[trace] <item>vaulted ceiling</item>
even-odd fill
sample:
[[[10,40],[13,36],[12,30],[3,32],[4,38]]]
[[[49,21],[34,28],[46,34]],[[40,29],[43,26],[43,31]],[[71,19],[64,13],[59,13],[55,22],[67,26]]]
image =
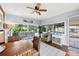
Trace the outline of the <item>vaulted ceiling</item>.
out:
[[[29,6],[33,7],[37,4],[35,3],[4,3],[0,4],[2,5],[5,11],[5,13],[7,13],[15,15],[24,17],[34,19],[39,19],[40,20],[52,17],[58,15],[71,11],[79,8],[79,4],[77,3],[40,3],[42,4],[40,8],[46,8],[47,10],[47,12],[42,12],[42,15],[37,15],[36,13],[32,14],[30,13],[34,10],[32,10],[25,7]]]

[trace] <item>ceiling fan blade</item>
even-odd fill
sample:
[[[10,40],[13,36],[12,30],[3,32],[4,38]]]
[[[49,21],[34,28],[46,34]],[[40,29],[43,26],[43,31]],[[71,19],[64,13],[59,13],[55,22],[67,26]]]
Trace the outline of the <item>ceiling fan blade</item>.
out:
[[[32,15],[35,11],[32,11],[34,12],[31,12]]]
[[[39,11],[43,11],[46,12],[48,10],[46,9],[39,9]]]
[[[38,11],[35,12],[40,15],[42,14]]]
[[[40,14],[42,13],[38,12],[39,15],[42,15]]]
[[[30,7],[25,7],[27,8],[35,10],[34,8]]]

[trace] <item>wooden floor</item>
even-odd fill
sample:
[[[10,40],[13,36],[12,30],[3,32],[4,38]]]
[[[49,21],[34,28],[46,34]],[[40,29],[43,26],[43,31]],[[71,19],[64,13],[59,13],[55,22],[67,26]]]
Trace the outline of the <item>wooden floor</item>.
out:
[[[10,56],[15,55],[19,52],[20,53],[22,51],[27,51],[28,50],[26,44],[27,46],[26,41],[18,41],[13,43],[11,42],[6,44],[6,48],[7,46],[6,50],[1,53],[0,56]],[[77,54],[77,53],[70,51],[69,51],[67,46],[61,46],[57,44],[50,42],[52,41],[49,42],[41,41],[52,46],[53,47],[54,47],[66,52],[66,54],[64,55],[69,56],[76,56]],[[33,49],[32,48],[29,44],[29,49]],[[36,50],[36,52],[37,52],[37,51]]]
[[[26,41],[19,40],[21,41],[12,42],[8,42],[10,43],[5,44],[6,48],[1,54],[0,52],[0,56],[13,56],[17,54],[18,55],[23,54],[21,53],[26,52],[30,50],[31,51],[32,49],[32,52],[36,53],[34,52],[38,52],[29,44],[28,46]],[[26,54],[27,57],[29,55],[27,54]],[[34,54],[29,54],[32,55]],[[25,55],[24,55],[24,56],[25,56]]]

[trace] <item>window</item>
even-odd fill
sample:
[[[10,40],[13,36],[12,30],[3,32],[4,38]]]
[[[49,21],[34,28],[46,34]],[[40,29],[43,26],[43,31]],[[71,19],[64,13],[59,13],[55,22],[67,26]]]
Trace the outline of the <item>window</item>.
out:
[[[29,27],[29,31],[32,32],[37,32],[38,28],[38,26],[32,25],[28,25]]]
[[[57,23],[59,24],[54,24],[54,32],[63,33],[64,33],[64,23]]]

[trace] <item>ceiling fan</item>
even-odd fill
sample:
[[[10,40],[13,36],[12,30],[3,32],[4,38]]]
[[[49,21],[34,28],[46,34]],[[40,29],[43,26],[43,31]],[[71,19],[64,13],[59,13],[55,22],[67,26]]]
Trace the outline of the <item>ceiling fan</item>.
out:
[[[39,4],[38,2],[34,8],[32,7],[26,7],[33,10],[34,11],[31,13],[35,13],[34,12],[38,14],[39,15],[41,15],[41,12],[46,12],[48,10],[46,9],[42,9],[40,8],[41,6],[40,2]]]

